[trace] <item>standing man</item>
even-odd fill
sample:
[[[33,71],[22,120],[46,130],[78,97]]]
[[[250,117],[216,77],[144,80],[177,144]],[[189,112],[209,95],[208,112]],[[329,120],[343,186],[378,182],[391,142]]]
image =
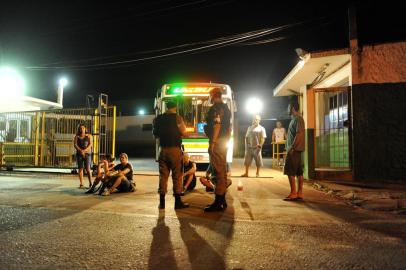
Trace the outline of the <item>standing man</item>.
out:
[[[159,116],[154,120],[154,126],[153,133],[156,138],[159,138],[160,145],[159,166],[160,179],[158,192],[160,195],[159,209],[165,209],[165,196],[167,192],[167,185],[170,172],[172,172],[173,187],[173,191],[175,199],[175,209],[180,209],[188,207],[190,205],[183,203],[180,196],[183,189],[182,178],[182,164],[183,160],[181,146],[181,137],[186,135],[186,129],[182,117],[177,114],[176,102],[170,101],[166,103],[167,111]]]
[[[256,166],[256,177],[260,177],[260,169],[263,165],[262,158],[262,147],[265,141],[266,136],[266,132],[264,127],[259,124],[261,119],[260,115],[255,115],[253,119],[252,126],[248,127],[245,138],[245,158],[244,162],[245,168],[245,173],[241,177],[248,177],[248,171],[253,159],[255,160]]]
[[[287,155],[285,164],[284,169],[284,174],[288,176],[291,190],[290,194],[284,199],[288,201],[301,200],[303,199],[303,184],[304,180],[303,175],[303,171],[301,159],[301,155],[305,148],[305,134],[304,121],[302,117],[299,112],[299,106],[297,102],[292,102],[288,108],[289,114],[291,115],[291,119],[288,130],[287,140],[286,147]],[[296,181],[295,177],[299,178],[298,179],[298,190],[296,190]]]
[[[210,93],[210,97],[213,104],[208,112],[206,121],[205,132],[209,139],[209,148],[208,150],[210,158],[210,163],[213,167],[215,173],[217,177],[217,184],[215,187],[215,201],[203,210],[207,212],[224,211],[227,206],[225,197],[227,186],[226,187],[227,177],[227,161],[226,163],[227,145],[230,137],[231,125],[230,126],[231,113],[227,105],[222,101],[222,90],[219,88],[213,88]]]

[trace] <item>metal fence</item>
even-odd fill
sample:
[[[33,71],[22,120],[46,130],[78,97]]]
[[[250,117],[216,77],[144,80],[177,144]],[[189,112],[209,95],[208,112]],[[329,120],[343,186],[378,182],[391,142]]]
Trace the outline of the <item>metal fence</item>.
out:
[[[349,139],[349,130],[346,124],[348,122],[350,109],[350,101],[349,88],[345,87],[339,87],[335,88],[331,88],[315,89],[315,103],[316,107],[315,114],[315,122],[316,126],[315,133],[315,169],[351,169],[349,150],[350,146]]]
[[[0,113],[0,166],[7,167],[42,167],[75,168],[75,150],[73,144],[73,139],[76,133],[79,123],[85,123],[89,133],[93,135],[93,162],[97,165],[101,153],[115,155],[115,134],[116,108],[112,106],[104,108],[104,115],[99,114],[100,108],[91,108],[65,109],[48,111]],[[99,142],[102,134],[103,142]]]

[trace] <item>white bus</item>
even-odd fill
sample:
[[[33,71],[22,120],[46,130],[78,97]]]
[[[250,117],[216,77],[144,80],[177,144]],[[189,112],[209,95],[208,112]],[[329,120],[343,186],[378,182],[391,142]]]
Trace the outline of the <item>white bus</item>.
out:
[[[232,162],[234,141],[233,136],[234,113],[236,109],[234,96],[230,86],[224,84],[208,83],[176,83],[172,84],[166,84],[157,92],[157,96],[155,100],[155,112],[156,116],[166,111],[165,102],[169,100],[174,100],[177,104],[177,113],[183,117],[186,127],[187,133],[187,137],[182,139],[184,151],[189,154],[191,160],[197,163],[209,163],[209,158],[208,151],[209,141],[204,132],[204,125],[206,125],[206,115],[211,105],[209,94],[213,88],[220,88],[223,92],[223,102],[228,105],[231,112],[231,136],[228,143],[227,158],[227,162]],[[157,139],[156,146],[156,159],[158,159],[159,147]]]

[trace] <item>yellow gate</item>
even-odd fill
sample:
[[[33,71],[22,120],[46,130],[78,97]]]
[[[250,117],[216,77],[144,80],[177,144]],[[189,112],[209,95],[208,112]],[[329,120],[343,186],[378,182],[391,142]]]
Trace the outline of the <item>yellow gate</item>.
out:
[[[66,109],[47,111],[0,113],[0,166],[5,167],[40,167],[63,168],[76,168],[75,151],[73,144],[73,139],[76,133],[79,123],[85,123],[89,133],[93,135],[93,163],[97,164],[99,160],[100,154],[115,154],[115,134],[116,112],[115,106],[107,106],[101,109],[100,108],[88,108]]]

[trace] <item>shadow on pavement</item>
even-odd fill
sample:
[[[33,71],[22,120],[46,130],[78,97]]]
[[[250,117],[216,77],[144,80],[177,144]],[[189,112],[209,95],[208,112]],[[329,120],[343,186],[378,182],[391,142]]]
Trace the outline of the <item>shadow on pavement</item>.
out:
[[[225,255],[233,235],[234,231],[234,217],[233,196],[227,196],[228,207],[225,212],[208,213],[204,213],[203,217],[197,218],[192,218],[188,216],[183,216],[181,212],[177,212],[178,219],[180,223],[180,230],[182,239],[187,248],[190,262],[192,269],[226,269]],[[195,228],[199,228],[200,226],[218,233],[222,239],[221,240],[215,239],[211,242],[206,236],[197,232]]]
[[[165,212],[160,210],[156,225],[152,231],[153,238],[151,243],[149,259],[148,265],[148,269],[166,269],[170,270],[174,269],[178,269],[177,266],[173,246],[170,239],[170,231],[169,227],[165,223]]]
[[[199,212],[189,209],[178,210],[176,213],[180,226],[180,235],[186,247],[191,269],[226,269],[225,255],[233,235],[234,231],[234,217],[233,198],[228,195],[227,200],[229,206],[225,212],[209,213]],[[148,269],[183,269],[185,266],[183,261],[187,258],[182,257],[177,263],[173,246],[171,242],[170,229],[165,223],[165,212],[161,210],[156,225],[152,231],[153,238],[151,244]],[[222,239],[214,239],[211,243],[204,233],[205,230],[215,231]]]

